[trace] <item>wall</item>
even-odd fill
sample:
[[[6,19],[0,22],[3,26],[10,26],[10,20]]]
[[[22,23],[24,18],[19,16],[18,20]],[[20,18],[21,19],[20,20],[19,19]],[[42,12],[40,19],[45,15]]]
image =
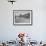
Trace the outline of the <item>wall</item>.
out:
[[[13,6],[10,2],[9,2],[6,0],[0,0],[0,40],[12,40],[10,39],[14,40],[15,40],[15,39],[17,36],[18,32],[23,32],[30,33],[31,34],[31,38],[34,40],[41,41],[39,40],[44,40],[42,41],[46,40],[46,1],[44,0],[17,0],[16,3],[15,2]],[[24,9],[28,9],[26,10],[30,9],[28,10],[33,10],[33,25],[31,26],[14,26],[13,23],[13,10],[23,10]]]

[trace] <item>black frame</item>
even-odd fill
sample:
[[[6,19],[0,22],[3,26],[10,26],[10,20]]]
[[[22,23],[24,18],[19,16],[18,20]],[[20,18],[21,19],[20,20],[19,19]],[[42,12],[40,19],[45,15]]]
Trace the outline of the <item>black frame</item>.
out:
[[[29,25],[29,26],[33,24],[33,11],[31,10],[13,10],[13,25],[22,26],[20,25],[24,26],[27,25],[25,26]],[[14,24],[14,11],[30,11],[31,13],[31,24]]]

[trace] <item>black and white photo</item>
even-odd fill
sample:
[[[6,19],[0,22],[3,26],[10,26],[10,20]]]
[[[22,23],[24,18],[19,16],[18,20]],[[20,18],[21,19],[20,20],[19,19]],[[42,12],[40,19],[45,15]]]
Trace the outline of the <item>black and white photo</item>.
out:
[[[21,24],[19,25],[24,24],[33,24],[31,22],[32,10],[14,10],[13,13],[13,24]]]

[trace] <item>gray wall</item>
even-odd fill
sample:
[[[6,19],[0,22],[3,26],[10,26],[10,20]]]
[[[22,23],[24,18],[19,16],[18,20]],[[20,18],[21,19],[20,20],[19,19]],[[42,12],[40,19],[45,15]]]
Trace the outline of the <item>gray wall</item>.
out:
[[[42,41],[46,40],[46,0],[17,0],[15,4],[14,2],[14,5],[13,5],[6,0],[0,0],[0,40],[12,40],[10,39],[15,40],[15,38],[16,38],[18,33],[20,32],[24,32],[29,33],[31,34],[31,38],[34,40],[41,41],[39,40],[44,40]],[[13,10],[23,10],[24,9],[28,9],[26,10],[30,9],[28,10],[33,10],[33,25],[31,26],[14,26],[13,23]]]

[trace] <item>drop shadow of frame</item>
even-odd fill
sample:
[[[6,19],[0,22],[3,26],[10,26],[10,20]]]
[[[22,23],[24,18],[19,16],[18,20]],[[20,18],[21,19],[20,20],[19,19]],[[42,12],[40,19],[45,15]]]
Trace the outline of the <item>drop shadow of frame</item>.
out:
[[[33,11],[31,10],[13,10],[13,25],[16,26],[32,26],[33,24]],[[15,16],[14,15],[15,11],[30,11],[31,13],[31,24],[16,24],[14,20]]]

